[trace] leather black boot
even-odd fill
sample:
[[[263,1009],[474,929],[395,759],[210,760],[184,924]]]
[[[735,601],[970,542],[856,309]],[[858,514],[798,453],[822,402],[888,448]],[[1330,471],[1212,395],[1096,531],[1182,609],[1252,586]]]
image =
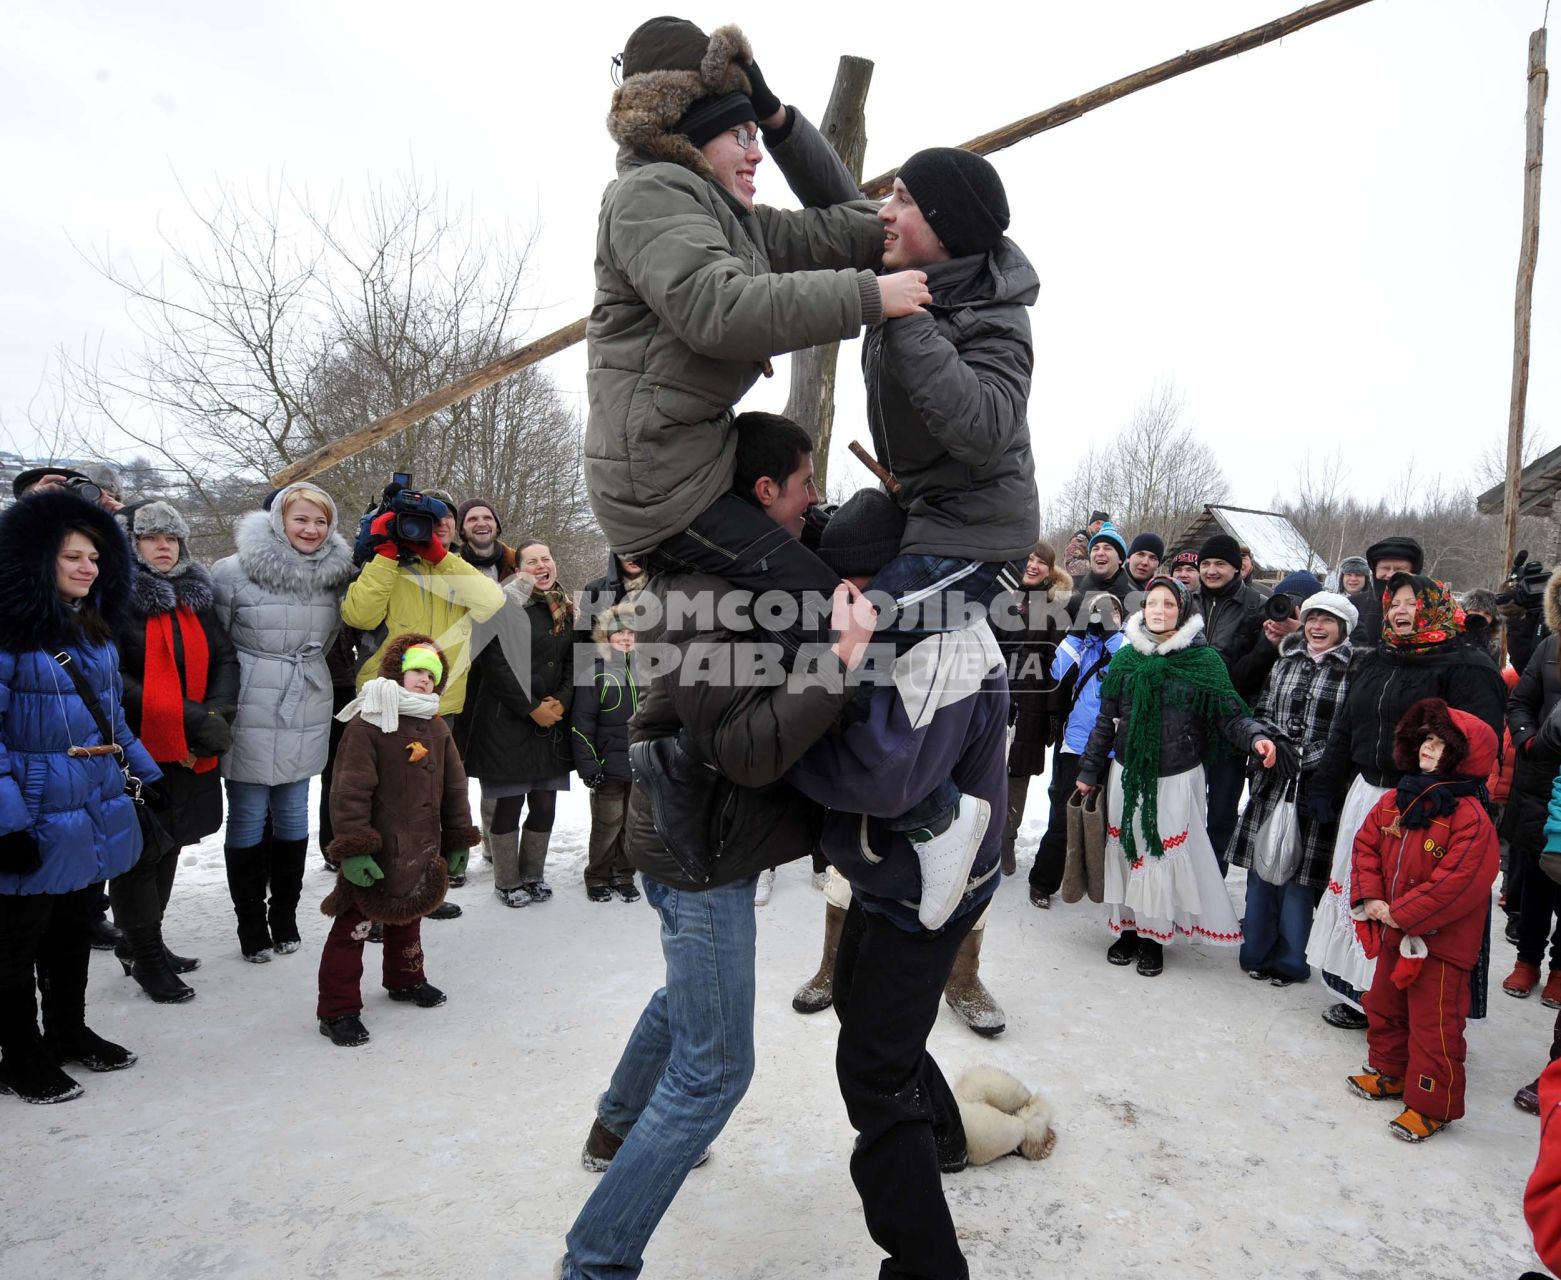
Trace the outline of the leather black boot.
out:
[[[301,893],[308,843],[307,839],[285,840],[272,836],[269,842],[267,860],[270,897],[268,912],[269,931],[277,954],[290,954],[297,951],[301,945],[296,915]]]
[[[266,866],[264,843],[250,846],[224,846],[228,885],[236,916],[238,937],[244,958],[253,963],[268,963],[273,957],[273,945],[266,919],[265,904]]]
[[[125,965],[126,973],[134,979],[155,1003],[180,1003],[193,999],[197,993],[177,976],[169,962],[159,926],[146,926],[132,931],[130,939],[134,958],[131,963]]]

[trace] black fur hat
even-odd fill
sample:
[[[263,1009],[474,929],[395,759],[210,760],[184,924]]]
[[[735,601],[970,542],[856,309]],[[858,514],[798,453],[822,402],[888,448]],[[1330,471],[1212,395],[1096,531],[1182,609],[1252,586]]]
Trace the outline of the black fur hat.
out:
[[[56,557],[66,533],[74,528],[88,534],[99,549],[99,575],[87,599],[110,629],[117,632],[125,621],[130,589],[131,565],[129,547],[122,529],[111,515],[68,491],[55,489],[31,492],[0,513],[0,651],[24,652],[39,648],[59,649],[81,638],[77,614],[60,598],[56,580]]]

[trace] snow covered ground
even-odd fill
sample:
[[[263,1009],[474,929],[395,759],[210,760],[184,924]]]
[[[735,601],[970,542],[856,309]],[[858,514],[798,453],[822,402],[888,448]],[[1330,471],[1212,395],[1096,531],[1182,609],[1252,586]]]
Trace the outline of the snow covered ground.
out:
[[[0,1277],[545,1277],[593,1180],[576,1159],[599,1091],[661,967],[654,913],[644,904],[590,904],[579,882],[588,820],[583,790],[562,802],[549,873],[554,901],[513,912],[492,898],[490,868],[475,858],[460,921],[424,924],[430,977],[451,999],[431,1012],[389,1003],[378,986],[376,948],[365,981],[369,1047],[338,1050],[315,1031],[315,966],[328,921],[313,910],[330,883],[315,858],[305,881],[304,949],[264,967],[242,963],[234,937],[218,837],[185,853],[166,931],[175,949],[204,958],[192,1003],[153,1006],[104,954],[94,955],[88,1021],[141,1055],[135,1069],[108,1076],[79,1072],[87,1095],[63,1106],[32,1107],[1,1097]],[[1013,1157],[945,1179],[974,1277],[1513,1277],[1535,1264],[1520,1207],[1538,1128],[1509,1098],[1543,1064],[1553,1014],[1494,993],[1490,1020],[1471,1025],[1469,1118],[1420,1148],[1394,1141],[1384,1127],[1396,1110],[1348,1095],[1342,1079],[1363,1061],[1365,1037],[1325,1026],[1320,983],[1276,990],[1242,976],[1230,951],[1173,948],[1158,980],[1106,965],[1099,907],[1030,908],[1021,879],[998,893],[983,973],[1009,1015],[1006,1035],[984,1043],[944,1009],[932,1046],[949,1077],[971,1063],[995,1062],[1050,1096],[1060,1139],[1052,1159],[1032,1165]],[[781,869],[772,903],[760,911],[758,1075],[707,1166],[692,1174],[649,1249],[645,1274],[674,1280],[873,1276],[880,1256],[865,1233],[846,1165],[852,1138],[833,1080],[834,1015],[796,1016],[788,999],[817,963],[823,904],[803,861]],[[1039,793],[1021,843],[1026,856],[1038,837]],[[1510,968],[1512,948],[1497,940],[1497,980]]]

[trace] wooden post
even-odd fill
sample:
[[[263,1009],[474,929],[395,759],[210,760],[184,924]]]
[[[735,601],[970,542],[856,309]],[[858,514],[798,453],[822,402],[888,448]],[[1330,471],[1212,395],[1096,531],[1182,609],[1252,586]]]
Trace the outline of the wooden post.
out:
[[[1369,2],[1365,0],[1321,0],[1255,28],[1174,57],[970,141],[965,147],[983,156],[1050,129],[1142,89],[1190,71],[1270,43],[1303,28]],[[470,373],[450,385],[321,448],[285,468],[272,478],[274,484],[290,483],[310,477],[515,372],[584,339],[586,323],[583,319]],[[874,198],[887,194],[898,170],[891,170],[863,184],[864,193]],[[853,172],[860,172],[859,159]]]
[[[1547,29],[1541,28],[1531,34],[1529,46],[1522,231],[1516,289],[1513,363],[1509,412],[1506,488],[1504,506],[1505,534],[1503,570],[1509,568],[1515,558],[1519,517],[1523,441],[1529,368],[1533,286],[1538,252],[1544,111],[1548,89],[1548,73],[1545,62]]]
[[[827,494],[829,456],[834,416],[834,401],[839,345],[838,341],[793,353],[791,360],[791,384],[784,413],[802,426],[814,441],[814,476],[819,493]],[[833,145],[855,180],[860,181],[866,145],[865,102],[875,64],[867,59],[843,55],[820,129],[824,137]]]

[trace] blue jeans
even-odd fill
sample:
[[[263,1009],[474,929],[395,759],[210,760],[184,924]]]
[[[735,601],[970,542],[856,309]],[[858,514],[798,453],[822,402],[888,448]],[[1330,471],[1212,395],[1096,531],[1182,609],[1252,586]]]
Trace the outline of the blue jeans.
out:
[[[1246,780],[1246,760],[1239,757],[1221,759],[1205,765],[1207,792],[1207,833],[1214,850],[1221,875],[1225,876],[1229,866],[1228,847],[1237,823],[1237,810]]]
[[[235,848],[248,848],[261,843],[268,811],[271,819],[273,836],[283,840],[307,840],[309,831],[308,794],[310,779],[274,786],[230,780],[226,782],[228,809],[225,843]]]
[[[566,1236],[563,1280],[621,1280],[641,1274],[643,1250],[693,1165],[720,1132],[746,1092],[754,1071],[755,941],[754,876],[704,891],[677,890],[645,875],[645,899],[660,914],[662,946],[667,965],[666,984],[651,997],[598,1104],[597,1116],[606,1128],[625,1139]]]
[[[1246,901],[1239,961],[1243,971],[1266,970],[1293,981],[1306,981],[1310,975],[1306,949],[1319,890],[1292,881],[1282,886],[1270,885],[1249,868],[1246,883]]]

